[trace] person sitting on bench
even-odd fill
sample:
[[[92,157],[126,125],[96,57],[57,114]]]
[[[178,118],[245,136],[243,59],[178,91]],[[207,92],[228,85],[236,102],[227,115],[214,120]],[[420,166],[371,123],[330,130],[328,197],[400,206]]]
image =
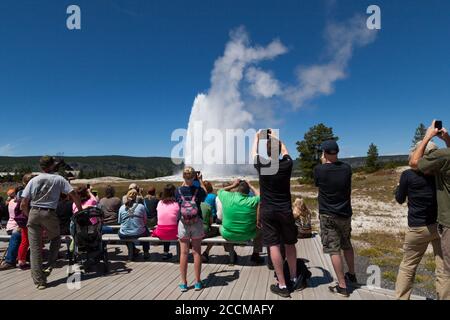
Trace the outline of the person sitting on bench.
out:
[[[245,241],[254,240],[254,249],[251,257],[251,261],[258,264],[264,263],[264,259],[259,254],[262,250],[262,241],[257,226],[258,216],[257,211],[260,200],[259,190],[255,188],[247,181],[237,179],[233,184],[218,191],[218,197],[222,204],[222,225],[220,228],[220,232],[223,238],[228,241]],[[237,260],[237,256],[233,249],[233,245],[225,245],[226,251],[231,251],[232,255],[232,259],[231,264],[235,264]],[[251,190],[256,196],[249,196]],[[230,192],[231,190],[237,188],[237,192]]]
[[[132,189],[127,192],[125,205],[124,203],[119,210],[118,223],[121,225],[118,234],[120,239],[136,239],[140,237],[148,237],[150,233],[147,227],[147,216],[144,205],[137,202],[138,192]],[[138,251],[136,250],[134,242],[127,242],[128,252],[128,259],[132,261],[135,260]],[[147,241],[142,244],[144,252],[144,259],[150,259],[149,250],[150,246]]]
[[[179,204],[176,200],[175,196],[176,188],[173,184],[168,184],[163,188],[163,193],[161,199],[157,204],[156,210],[157,212],[157,225],[155,229],[152,234],[152,236],[157,237],[162,240],[177,240],[178,228],[178,217],[180,209]],[[164,246],[164,253],[163,260],[171,259],[173,255],[170,252],[170,243],[165,241]]]

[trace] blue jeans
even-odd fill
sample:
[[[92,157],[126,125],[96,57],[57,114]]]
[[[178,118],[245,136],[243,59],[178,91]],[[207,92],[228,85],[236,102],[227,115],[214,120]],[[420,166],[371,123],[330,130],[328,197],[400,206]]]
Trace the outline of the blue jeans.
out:
[[[102,234],[115,234],[114,229],[112,227],[105,225],[103,225],[102,228]]]
[[[17,257],[19,248],[21,241],[21,231],[14,230],[11,234],[11,236],[7,250],[7,253],[5,259],[6,262],[13,265],[16,265]]]

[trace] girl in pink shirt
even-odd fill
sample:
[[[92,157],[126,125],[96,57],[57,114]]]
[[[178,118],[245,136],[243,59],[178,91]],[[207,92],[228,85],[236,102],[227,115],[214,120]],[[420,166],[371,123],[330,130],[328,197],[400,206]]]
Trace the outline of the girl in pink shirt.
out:
[[[175,198],[175,193],[176,187],[172,184],[167,184],[164,188],[162,198],[158,203],[157,208],[157,225],[152,235],[161,239],[162,240],[177,240],[178,225],[179,205]],[[164,243],[164,260],[169,259],[173,256],[169,251],[170,247],[170,243]]]
[[[80,197],[81,201],[82,208],[85,209],[91,207],[96,207],[98,203],[96,198],[91,192],[89,188],[85,185],[84,185],[77,188],[77,192]],[[96,217],[92,217],[94,218],[90,218],[90,220],[92,224],[96,224],[98,222]],[[74,214],[78,212],[78,210],[75,204],[75,202],[72,207],[72,210]]]

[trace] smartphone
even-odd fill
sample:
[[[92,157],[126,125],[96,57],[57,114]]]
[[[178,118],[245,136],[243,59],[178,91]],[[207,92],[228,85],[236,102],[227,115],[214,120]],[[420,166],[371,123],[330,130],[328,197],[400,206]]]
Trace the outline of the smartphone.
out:
[[[90,184],[87,184],[87,189],[90,189],[91,188]]]
[[[439,130],[442,130],[443,127],[442,122],[443,121],[437,120],[435,122],[435,128]]]

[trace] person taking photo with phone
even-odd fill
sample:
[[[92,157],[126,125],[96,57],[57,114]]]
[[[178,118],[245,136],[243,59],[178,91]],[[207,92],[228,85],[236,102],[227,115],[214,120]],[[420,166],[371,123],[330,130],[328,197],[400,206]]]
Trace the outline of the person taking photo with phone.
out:
[[[411,167],[420,171],[426,174],[431,174],[435,176],[437,202],[438,208],[438,214],[437,219],[439,224],[438,229],[441,239],[441,246],[444,263],[444,282],[442,285],[439,299],[446,300],[450,300],[450,137],[446,128],[442,127],[442,121],[434,120],[428,129],[422,141],[412,155],[409,163]],[[425,155],[424,154],[428,144],[434,137],[437,137],[445,142],[446,147],[435,151],[429,154]]]
[[[285,144],[277,138],[271,129],[260,130],[256,133],[252,149],[252,154],[254,161],[254,165],[258,173],[260,188],[260,211],[258,225],[261,225],[264,245],[268,246],[278,282],[270,287],[271,292],[282,297],[290,297],[291,292],[297,290],[300,284],[297,274],[297,255],[295,246],[297,242],[297,230],[292,211],[290,183],[293,165],[293,161],[289,154]],[[284,261],[281,252],[281,246],[284,245],[286,257],[289,267],[290,281],[286,284],[283,267]],[[259,144],[260,140],[266,140],[267,155],[269,159],[264,159],[259,152]],[[274,166],[279,168],[274,172],[265,170]]]

